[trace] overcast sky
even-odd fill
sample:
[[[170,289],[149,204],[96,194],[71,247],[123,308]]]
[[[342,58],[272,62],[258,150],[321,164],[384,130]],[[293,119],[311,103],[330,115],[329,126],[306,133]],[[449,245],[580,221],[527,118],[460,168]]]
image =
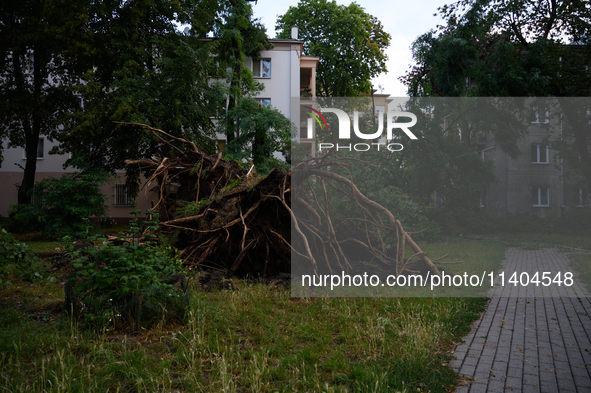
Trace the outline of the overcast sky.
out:
[[[387,65],[388,73],[380,75],[372,81],[376,89],[378,85],[383,85],[383,92],[396,97],[406,96],[406,89],[397,79],[405,73],[412,61],[412,57],[410,47],[414,39],[441,23],[441,18],[433,16],[437,11],[437,7],[453,2],[453,0],[420,0],[412,2],[407,0],[391,0],[387,3],[383,0],[359,0],[355,1],[364,8],[367,13],[378,17],[385,29],[391,36],[391,44],[387,51],[389,59]],[[266,27],[268,36],[275,37],[275,25],[277,16],[285,13],[290,6],[297,6],[298,0],[275,1],[269,0],[258,0],[257,4],[252,3],[255,18],[259,18]],[[338,4],[349,5],[352,1],[337,0]]]

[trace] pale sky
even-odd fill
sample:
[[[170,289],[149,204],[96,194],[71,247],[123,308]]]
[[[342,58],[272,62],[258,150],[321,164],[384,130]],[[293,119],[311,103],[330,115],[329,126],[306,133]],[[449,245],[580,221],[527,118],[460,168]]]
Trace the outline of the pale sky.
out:
[[[383,25],[385,30],[391,35],[391,44],[387,51],[389,59],[387,63],[388,73],[380,75],[372,81],[375,89],[379,84],[384,87],[383,93],[396,97],[406,97],[406,88],[398,80],[406,71],[413,62],[410,47],[415,38],[432,29],[442,22],[441,18],[433,16],[437,11],[437,7],[454,2],[454,0],[418,0],[413,2],[406,0],[391,0],[387,2],[383,0],[360,0],[356,1],[368,13],[377,17]],[[285,13],[290,6],[296,6],[299,1],[293,0],[280,1],[264,0],[258,0],[257,4],[252,3],[255,18],[259,18],[266,27],[268,37],[276,37],[275,26],[277,16]],[[349,5],[352,1],[336,0],[338,4]]]

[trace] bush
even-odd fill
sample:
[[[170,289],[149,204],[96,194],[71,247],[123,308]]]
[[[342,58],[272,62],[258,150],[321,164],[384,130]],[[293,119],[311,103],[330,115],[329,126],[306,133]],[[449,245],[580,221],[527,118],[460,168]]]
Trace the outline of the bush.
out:
[[[13,219],[12,228],[14,232],[40,232],[50,236],[62,236],[66,235],[78,237],[88,233],[92,228],[90,221],[90,216],[100,217],[105,216],[107,209],[104,203],[107,199],[99,190],[100,185],[109,178],[105,171],[91,169],[75,174],[65,174],[60,179],[54,178],[47,178],[36,183],[35,188],[31,191],[32,203],[27,205],[11,205],[11,214]]]
[[[37,257],[34,252],[30,250],[26,244],[18,241],[9,233],[4,228],[0,228],[0,287],[8,284],[7,278],[10,273],[9,268],[11,264],[14,268],[12,272],[16,275],[25,280],[32,280],[40,275],[35,268]]]
[[[591,208],[587,207],[578,207],[576,208],[571,208],[566,210],[561,218],[556,220],[554,224],[557,231],[564,233],[569,233],[583,235],[591,235]]]
[[[182,271],[182,261],[176,256],[175,251],[170,245],[158,245],[154,235],[144,235],[145,241],[139,242],[143,229],[137,222],[137,216],[141,211],[135,211],[130,222],[130,232],[119,237],[115,241],[107,242],[105,238],[89,237],[88,241],[99,245],[75,250],[73,246],[69,246],[69,254],[77,276],[69,281],[66,290],[66,307],[78,314],[82,314],[88,322],[97,323],[101,326],[122,324],[127,326],[132,325],[137,329],[143,324],[150,323],[160,318],[179,318],[183,316],[184,309],[188,303],[185,279],[178,274]],[[149,231],[154,231],[157,227],[154,220],[143,223]],[[173,286],[175,282],[181,283],[181,290]],[[154,214],[148,210],[149,215]]]

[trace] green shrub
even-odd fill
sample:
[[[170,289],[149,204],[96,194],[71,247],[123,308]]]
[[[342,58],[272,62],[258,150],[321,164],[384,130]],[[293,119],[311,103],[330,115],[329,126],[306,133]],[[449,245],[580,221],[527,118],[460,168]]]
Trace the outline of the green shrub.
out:
[[[106,197],[101,193],[99,187],[109,178],[105,171],[89,169],[80,173],[63,175],[60,179],[54,178],[47,178],[37,182],[31,193],[32,203],[27,205],[11,205],[11,213],[13,220],[13,230],[20,233],[29,232],[40,232],[50,236],[62,236],[66,235],[79,237],[89,232],[92,227],[90,220],[91,216],[100,217],[105,216],[107,208],[104,204]]]
[[[134,325],[137,329],[143,324],[152,322],[159,318],[181,317],[188,301],[184,279],[177,278],[182,269],[182,262],[176,255],[176,250],[169,245],[159,245],[155,240],[155,235],[143,234],[144,241],[140,242],[144,228],[151,232],[156,229],[157,216],[150,211],[146,214],[155,216],[155,220],[144,222],[144,227],[138,226],[137,217],[142,211],[135,211],[130,222],[130,232],[118,237],[115,241],[107,242],[105,238],[89,237],[88,241],[99,245],[74,250],[74,246],[69,246],[69,254],[77,276],[69,280],[66,290],[66,307],[84,316],[88,322],[97,323],[101,326],[110,325]],[[176,277],[182,284],[181,291],[172,285]]]
[[[26,244],[18,241],[9,233],[4,228],[0,228],[0,286],[8,284],[7,278],[11,272],[9,267],[13,266],[12,273],[25,280],[32,280],[40,275],[35,268],[37,261],[37,257],[34,252],[30,250]]]

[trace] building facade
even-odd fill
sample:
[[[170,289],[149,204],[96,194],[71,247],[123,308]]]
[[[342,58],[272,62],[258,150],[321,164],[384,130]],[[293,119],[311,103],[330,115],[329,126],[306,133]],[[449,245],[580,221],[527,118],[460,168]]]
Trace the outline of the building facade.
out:
[[[558,152],[551,148],[551,141],[563,138],[563,124],[560,115],[552,116],[532,108],[532,117],[527,133],[518,143],[520,156],[514,159],[494,147],[494,142],[491,135],[487,135],[480,147],[480,153],[483,160],[492,164],[496,182],[491,184],[488,194],[481,199],[480,205],[500,216],[519,214],[535,215],[542,218],[563,216],[566,211],[589,206],[589,196],[583,185],[583,177],[574,171],[567,160],[559,156]]]

